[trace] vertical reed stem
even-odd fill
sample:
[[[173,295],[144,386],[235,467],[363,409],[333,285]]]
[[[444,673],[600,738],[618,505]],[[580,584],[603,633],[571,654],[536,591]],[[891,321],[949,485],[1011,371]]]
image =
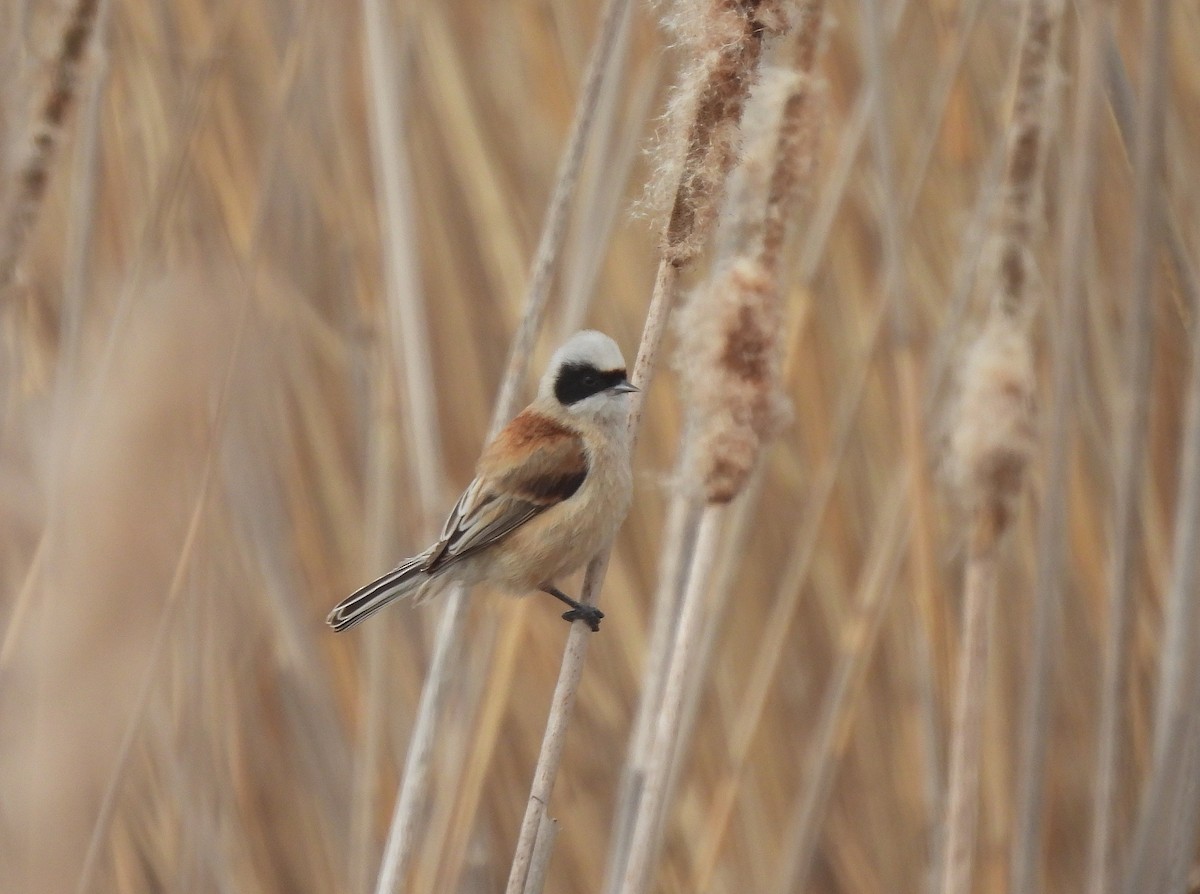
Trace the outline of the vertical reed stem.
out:
[[[521,827],[505,894],[523,894],[537,832],[549,800],[561,761],[567,727],[581,677],[591,631],[581,624],[572,624],[551,705],[530,793]],[[641,391],[630,396],[629,432],[632,443],[636,443],[646,391],[657,369],[659,353],[677,291],[678,268],[664,258],[659,265],[650,306],[631,380]],[[580,600],[589,604],[596,604],[608,562],[608,551],[589,563]]]
[[[705,615],[705,600],[723,526],[725,506],[706,506],[702,513],[695,551],[675,633],[675,640],[647,764],[644,783],[630,837],[630,848],[618,890],[623,894],[639,894],[650,886],[653,859],[658,850],[661,819],[670,769],[669,762],[674,753],[681,718],[687,677],[693,670],[691,655],[698,642]]]
[[[588,64],[581,95],[532,266],[522,321],[514,340],[488,435],[489,440],[519,408],[521,384],[527,371],[535,337],[541,325],[565,235],[568,210],[577,188],[580,167],[594,125],[596,108],[611,57],[622,29],[628,25],[629,0],[610,0],[603,14],[598,39]],[[447,692],[447,682],[452,670],[450,663],[465,628],[467,590],[457,585],[448,594],[436,637],[429,673],[421,697],[375,891],[379,894],[402,890],[412,852],[416,813],[426,791],[438,716]]]
[[[976,519],[964,587],[962,643],[959,657],[951,739],[940,891],[944,894],[965,894],[969,893],[979,796],[979,758],[986,691],[986,668],[988,659],[990,608],[995,596],[997,581],[997,546],[995,526],[986,519]]]

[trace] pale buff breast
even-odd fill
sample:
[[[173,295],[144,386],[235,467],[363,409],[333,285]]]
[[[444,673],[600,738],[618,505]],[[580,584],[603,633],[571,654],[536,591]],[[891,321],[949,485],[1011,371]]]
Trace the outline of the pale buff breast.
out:
[[[479,577],[516,594],[524,594],[572,573],[587,562],[611,541],[629,509],[632,491],[632,477],[627,458],[617,450],[588,451],[589,469],[584,483],[573,496],[536,517],[515,531],[484,556],[480,556]]]

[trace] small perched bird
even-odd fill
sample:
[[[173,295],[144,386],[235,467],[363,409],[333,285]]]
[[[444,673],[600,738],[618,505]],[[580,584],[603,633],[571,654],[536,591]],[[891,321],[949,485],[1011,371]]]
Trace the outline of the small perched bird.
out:
[[[578,602],[557,589],[554,581],[582,566],[610,542],[627,512],[632,492],[631,455],[626,395],[639,390],[628,381],[624,359],[617,344],[603,332],[579,331],[558,349],[540,383],[537,399],[508,423],[484,449],[473,479],[451,512],[436,543],[343,600],[328,614],[327,623],[337,631],[349,628],[397,598],[412,596],[418,603],[437,594],[448,585],[486,583],[517,595],[539,589],[571,606],[561,617],[569,621],[582,620],[595,632],[604,614],[596,607]]]

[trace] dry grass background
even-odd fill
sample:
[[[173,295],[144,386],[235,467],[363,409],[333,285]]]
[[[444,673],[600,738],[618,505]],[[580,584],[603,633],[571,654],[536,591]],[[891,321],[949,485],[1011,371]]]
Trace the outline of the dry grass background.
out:
[[[440,609],[396,607],[342,638],[322,625],[331,603],[418,546],[470,476],[521,308],[526,276],[600,12],[593,0],[479,0],[396,4],[386,35],[403,126],[389,159],[403,172],[400,237],[382,231],[372,164],[362,11],[357,5],[269,1],[156,4],[100,0],[94,49],[82,64],[45,195],[0,308],[0,881],[4,891],[364,891],[372,886]],[[968,518],[942,476],[954,374],[986,315],[989,229],[1011,103],[1020,21],[1019,4],[829,0],[827,42],[816,62],[827,83],[816,178],[788,254],[786,390],[795,414],[740,503],[745,535],[713,560],[731,595],[705,617],[693,736],[679,758],[655,885],[662,891],[787,891],[800,849],[816,856],[800,891],[927,891],[938,859]],[[1034,889],[1080,891],[1087,871],[1114,519],[1137,208],[1131,150],[1147,40],[1142,1],[1100,15],[1102,90],[1094,136],[1093,249],[1071,256],[1059,249],[1078,84],[1078,8],[1065,9],[1044,178],[1045,223],[1031,240],[1040,281],[1053,285],[1072,266],[1083,287],[1072,401],[1055,407],[1050,388],[1063,303],[1052,286],[1033,312],[1038,448],[999,559],[983,724],[974,891],[1008,890],[1021,736],[1033,722],[1047,732]],[[1121,869],[1137,835],[1151,842],[1188,827],[1200,730],[1190,723],[1177,765],[1160,763],[1154,729],[1163,645],[1180,641],[1184,686],[1200,662],[1188,597],[1174,627],[1163,622],[1175,568],[1185,418],[1200,241],[1200,14],[1194,4],[1169,4],[1160,176],[1151,179],[1161,238],[1150,244],[1151,381],[1132,401],[1146,410],[1134,524],[1120,535],[1134,556],[1112,854]],[[451,680],[407,891],[497,891],[506,878],[567,630],[547,600],[507,601],[477,592]],[[594,637],[550,811],[560,824],[546,891],[600,891],[613,840],[624,754],[637,706],[685,412],[669,371],[649,395],[636,461],[638,492],[607,575],[603,632]],[[648,8],[636,4],[620,81],[606,91],[536,364],[581,321],[608,331],[633,355],[653,280],[658,234],[628,210],[651,174],[643,154],[678,64]],[[12,0],[0,6],[4,196],[12,203],[69,5]],[[1066,419],[1065,545],[1047,663],[1030,665],[1049,421]],[[393,262],[394,294],[422,296],[435,425],[414,408],[384,274]],[[1137,806],[1155,765],[1185,794],[1169,817]],[[1021,713],[1031,665],[1050,688],[1044,719]],[[864,10],[885,16],[880,48],[864,42]],[[421,440],[441,447],[436,469],[418,465]],[[1183,839],[1172,859],[1190,868],[1195,841]],[[900,296],[903,319],[884,314],[884,295]]]

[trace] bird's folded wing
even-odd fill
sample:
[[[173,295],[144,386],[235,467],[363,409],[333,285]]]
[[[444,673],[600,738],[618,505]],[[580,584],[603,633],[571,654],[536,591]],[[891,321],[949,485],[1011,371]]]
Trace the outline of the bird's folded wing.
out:
[[[581,436],[546,416],[527,410],[515,418],[497,435],[480,460],[477,476],[462,495],[445,523],[440,538],[430,552],[424,570],[432,572],[498,541],[538,514],[570,497],[582,486],[589,470]]]

